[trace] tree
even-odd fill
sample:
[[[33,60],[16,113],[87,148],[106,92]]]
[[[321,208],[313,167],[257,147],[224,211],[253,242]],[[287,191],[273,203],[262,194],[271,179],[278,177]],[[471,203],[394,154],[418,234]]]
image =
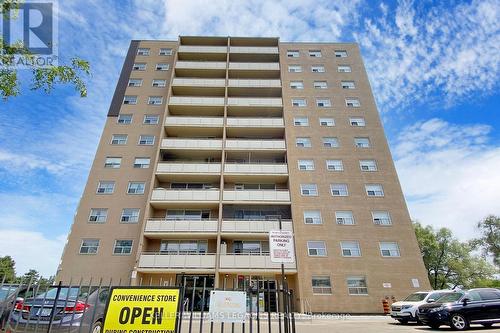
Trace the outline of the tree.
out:
[[[484,254],[492,256],[494,264],[498,267],[500,267],[500,218],[493,215],[489,215],[481,221],[477,223],[477,227],[479,230],[481,237],[471,240],[471,245],[475,248],[482,250]]]
[[[5,284],[6,283],[10,283],[14,282],[16,277],[15,270],[15,261],[9,256],[3,256],[5,257],[0,257],[0,284],[3,280]]]
[[[69,65],[49,66],[41,68],[32,67],[32,76],[31,89],[36,90],[43,89],[46,93],[50,93],[56,84],[72,84],[79,93],[81,97],[87,97],[87,90],[85,82],[82,77],[90,75],[90,66],[88,62],[77,57],[73,57]],[[14,66],[8,66],[11,62],[14,56],[22,58],[24,63],[31,63],[34,57],[24,46],[22,42],[18,42],[8,46],[0,36],[0,95],[3,100],[7,100],[10,97],[18,96],[20,93],[20,83],[17,70]],[[0,13],[6,18],[13,11],[19,8],[20,0],[0,0]]]
[[[434,289],[453,288],[459,286],[466,288],[475,287],[485,280],[492,279],[495,272],[495,268],[482,257],[473,254],[473,249],[468,242],[462,242],[455,238],[450,230],[446,228],[442,228],[436,231],[430,226],[423,227],[420,223],[415,222],[414,227],[417,238],[425,266],[428,272],[429,279]]]

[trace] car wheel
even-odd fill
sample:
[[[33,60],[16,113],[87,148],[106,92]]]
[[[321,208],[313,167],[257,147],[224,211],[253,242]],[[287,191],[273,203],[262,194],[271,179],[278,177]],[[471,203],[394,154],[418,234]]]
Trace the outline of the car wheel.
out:
[[[102,329],[102,323],[99,321],[98,321],[94,323],[92,327],[91,333],[101,333]]]
[[[488,328],[492,326],[494,324],[492,323],[485,323],[480,325],[483,325],[481,326]]]
[[[404,325],[408,324],[408,319],[397,319],[398,322]]]
[[[450,325],[452,329],[457,330],[467,330],[469,327],[469,323],[467,319],[462,315],[457,313],[453,314],[452,315],[450,321]]]

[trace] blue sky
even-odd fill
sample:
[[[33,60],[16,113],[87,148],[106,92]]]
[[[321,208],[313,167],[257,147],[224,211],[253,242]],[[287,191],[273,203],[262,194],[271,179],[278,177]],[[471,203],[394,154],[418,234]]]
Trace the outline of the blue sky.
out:
[[[90,61],[93,75],[88,84],[89,96],[82,100],[71,87],[60,86],[50,95],[29,90],[26,75],[22,75],[24,88],[22,96],[0,103],[0,255],[11,255],[16,259],[18,274],[34,268],[49,276],[55,272],[93,158],[122,63],[131,39],[177,39],[178,35],[280,36],[283,41],[357,41],[360,45],[412,217],[427,225],[452,227],[463,240],[474,235],[474,223],[488,214],[500,214],[500,172],[500,99],[499,86],[500,60],[500,0],[468,1],[394,1],[382,2],[355,0],[279,0],[275,1],[239,0],[192,0],[174,1],[140,0],[135,1],[73,0],[59,2],[59,54],[63,62],[77,55]]]

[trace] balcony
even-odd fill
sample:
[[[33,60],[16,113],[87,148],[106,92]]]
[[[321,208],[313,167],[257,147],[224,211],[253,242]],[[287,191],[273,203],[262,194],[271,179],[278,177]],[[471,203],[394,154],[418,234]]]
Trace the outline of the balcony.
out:
[[[172,96],[169,100],[169,106],[184,106],[205,107],[203,106],[210,107],[224,107],[224,97],[190,97],[176,96]]]
[[[228,83],[228,87],[233,88],[281,88],[281,80],[267,79],[229,79]]]
[[[188,270],[191,272],[213,270],[215,269],[216,255],[214,254],[165,254],[158,252],[145,252],[140,255],[138,266],[138,270],[144,272],[167,271],[171,270],[176,272],[180,269],[184,270]]]
[[[270,255],[262,254],[221,254],[220,257],[220,270],[224,272],[232,272],[236,271],[240,272],[245,271],[250,271],[261,270],[265,271],[274,270],[278,271],[281,267],[281,264],[277,263],[272,263],[271,260]],[[284,266],[288,273],[292,272],[296,272],[296,264],[285,263]]]
[[[224,88],[225,86],[225,79],[218,79],[196,78],[174,78],[172,82],[172,86],[175,87],[220,87]]]
[[[203,70],[224,70],[225,72],[226,66],[226,62],[206,61],[178,61],[175,65],[175,70],[182,69]]]
[[[230,49],[230,53],[239,54],[244,54],[248,53],[253,54],[279,54],[279,52],[278,47],[266,47],[244,46],[231,46]]]
[[[213,235],[217,234],[218,224],[217,219],[199,220],[187,220],[153,219],[149,219],[146,223],[144,232],[145,236],[152,238],[157,237],[159,238],[171,235],[173,232],[177,235],[183,234],[192,236],[192,234]]]
[[[205,139],[199,138],[201,139],[193,138],[167,138],[162,140],[161,149],[168,149],[191,150],[222,150],[222,139]]]
[[[156,175],[160,181],[166,181],[180,179],[184,179],[187,177],[213,181],[217,181],[221,172],[221,164],[216,162],[212,163],[192,162],[161,162],[157,164]]]
[[[217,128],[223,126],[223,117],[187,117],[169,116],[165,118],[165,126],[168,127],[206,127]]]
[[[235,70],[256,71],[279,71],[280,67],[279,63],[269,62],[271,63],[260,63],[242,62],[240,63],[236,62],[233,62],[229,63],[229,70]]]
[[[225,234],[233,234],[238,237],[241,234],[262,234],[267,236],[270,230],[279,230],[279,222],[275,220],[248,220],[225,218],[222,222],[221,231]],[[282,230],[293,231],[292,222],[291,220],[282,220]]]
[[[265,118],[252,118],[232,117],[228,117],[227,120],[227,127],[244,127],[242,128],[250,127],[263,128],[261,127],[270,128],[284,128],[284,122],[283,118],[279,117]]]
[[[155,207],[162,208],[168,206],[169,203],[197,203],[201,204],[204,203],[209,205],[212,204],[217,204],[219,201],[220,192],[219,189],[175,189],[155,188],[152,193],[151,200],[151,205]]]
[[[249,54],[242,54],[240,55],[233,55],[231,60],[232,60],[229,64],[229,79],[241,79],[245,78],[254,79],[280,79],[280,67],[279,62],[271,62],[275,59],[271,59],[266,62],[255,62],[255,55]],[[234,59],[235,56],[238,57],[251,57],[251,59]],[[262,55],[261,56],[267,57],[270,55]],[[273,54],[272,57],[276,57]],[[240,62],[235,61],[239,60]]]
[[[282,110],[283,103],[281,98],[265,97],[229,97],[227,102],[230,111],[236,111],[236,115],[240,111],[249,111],[261,109],[270,110]]]
[[[278,175],[287,175],[288,171],[287,164],[258,163],[226,163],[224,167],[224,172],[228,174],[246,174],[267,175],[271,174]]]
[[[180,47],[179,45],[178,53],[227,53],[227,47],[225,46],[207,46],[199,45],[201,46],[195,45],[181,45]]]
[[[278,150],[282,151],[286,150],[285,140],[279,139],[264,139],[260,140],[256,139],[226,139],[225,146],[226,149],[235,151],[240,150]]]
[[[290,194],[289,190],[223,190],[223,200],[229,202],[253,202],[260,203],[265,202],[270,204],[273,203],[286,203],[290,202]]]

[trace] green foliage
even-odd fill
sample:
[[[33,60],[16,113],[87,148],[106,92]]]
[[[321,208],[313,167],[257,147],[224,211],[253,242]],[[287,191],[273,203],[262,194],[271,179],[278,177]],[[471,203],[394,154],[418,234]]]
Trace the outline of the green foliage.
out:
[[[473,254],[473,248],[468,242],[462,242],[455,238],[450,230],[446,228],[435,230],[430,226],[425,227],[415,221],[414,226],[415,231],[422,255],[425,266],[428,272],[429,279],[433,288],[438,289],[460,286],[464,288],[468,288],[475,287],[491,279],[492,280],[495,273],[495,268],[482,257]]]
[[[9,256],[3,256],[5,257],[0,257],[0,284],[3,280],[6,283],[10,283],[14,282],[16,278],[15,269],[15,261]]]
[[[473,239],[470,243],[474,248],[482,250],[484,254],[492,256],[494,262],[496,266],[500,268],[500,218],[493,215],[489,215],[481,221],[477,223],[477,227],[479,230],[481,236],[477,239]]]

